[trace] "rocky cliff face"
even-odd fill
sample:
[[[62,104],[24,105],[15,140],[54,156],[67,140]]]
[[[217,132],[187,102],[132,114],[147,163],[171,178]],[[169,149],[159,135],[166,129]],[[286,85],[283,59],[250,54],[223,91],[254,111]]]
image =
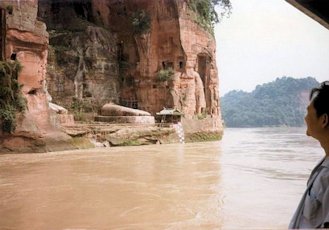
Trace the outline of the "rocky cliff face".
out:
[[[132,0],[128,1],[102,1],[94,0],[93,5],[94,15],[98,15],[98,19],[106,26],[117,33],[119,44],[119,61],[127,63],[129,67],[120,71],[123,83],[120,89],[120,96],[122,100],[127,101],[131,99],[137,102],[139,108],[154,113],[159,111],[164,107],[174,107],[181,110],[187,118],[191,118],[195,115],[206,114],[214,116],[219,116],[218,80],[215,56],[215,41],[212,35],[195,23],[191,16],[192,12],[188,7],[186,1],[169,0],[163,1]],[[159,75],[162,69],[173,69],[174,74],[161,82]],[[149,28],[144,31],[140,31],[143,27],[143,19],[145,24],[149,19]]]
[[[213,36],[193,20],[193,12],[188,8],[187,1],[175,0],[71,0],[67,1],[49,0],[1,1],[0,6],[4,9],[10,5],[14,10],[7,16],[5,41],[6,60],[14,54],[24,67],[18,81],[24,85],[23,92],[28,102],[28,110],[18,125],[15,135],[26,138],[42,139],[52,133],[61,140],[67,140],[67,136],[57,131],[51,121],[52,115],[49,110],[48,101],[50,100],[69,109],[87,112],[97,112],[100,107],[107,102],[113,102],[129,107],[140,109],[154,114],[166,107],[179,109],[185,114],[185,118],[197,123],[198,119],[208,117],[210,124],[208,131],[217,132],[222,131],[218,92],[218,81],[215,54],[215,41]]]
[[[56,102],[69,106],[74,96],[83,102],[90,101],[104,102],[109,100],[127,106],[142,109],[154,114],[164,107],[174,107],[180,109],[188,119],[200,114],[220,117],[219,109],[218,82],[215,54],[216,45],[213,36],[194,21],[192,12],[185,1],[172,0],[160,1],[134,0],[125,1],[121,0],[94,0],[84,1],[69,1],[65,3],[56,1],[44,1],[39,4],[39,16],[44,19],[50,32],[50,53],[48,73],[48,90]],[[173,74],[166,72],[161,75],[161,71],[166,69],[173,69]]]
[[[6,32],[1,34],[3,41],[1,51],[5,60],[18,60],[23,68],[17,79],[19,83],[23,85],[22,92],[27,102],[27,109],[24,114],[18,114],[17,125],[15,132],[11,134],[4,133],[0,130],[0,152],[7,151],[33,152],[38,151],[58,150],[73,147],[70,143],[71,138],[59,130],[51,121],[52,115],[48,105],[46,83],[46,71],[48,52],[48,35],[45,24],[37,20],[38,4],[37,0],[28,0],[24,1],[1,1],[0,6],[3,10],[1,20],[1,29]]]
[[[117,38],[115,34],[106,29],[95,24],[92,16],[91,5],[90,1],[39,1],[39,16],[46,22],[50,36],[49,56],[48,60],[47,77],[48,90],[54,102],[69,108],[76,106],[83,106],[85,110],[91,111],[109,101],[118,102],[119,87],[118,74],[117,47]]]

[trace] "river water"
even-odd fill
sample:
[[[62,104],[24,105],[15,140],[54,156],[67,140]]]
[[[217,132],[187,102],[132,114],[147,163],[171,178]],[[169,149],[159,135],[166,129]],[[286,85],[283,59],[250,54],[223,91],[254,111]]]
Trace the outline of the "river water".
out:
[[[307,178],[312,168],[324,154],[317,142],[304,135],[304,128],[262,128],[260,129],[226,129],[222,142],[215,142],[106,148],[38,154],[22,154],[0,155],[0,229],[113,229],[117,230],[134,229],[146,230],[153,229],[285,229],[304,190]]]

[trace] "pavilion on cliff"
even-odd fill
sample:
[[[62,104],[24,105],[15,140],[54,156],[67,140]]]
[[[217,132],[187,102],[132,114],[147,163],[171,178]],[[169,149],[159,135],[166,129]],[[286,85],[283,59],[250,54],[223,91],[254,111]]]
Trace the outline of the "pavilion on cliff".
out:
[[[157,113],[156,114],[155,118],[157,123],[164,124],[162,123],[167,123],[171,124],[181,122],[181,118],[185,115],[177,109],[175,108],[164,108],[164,109]]]

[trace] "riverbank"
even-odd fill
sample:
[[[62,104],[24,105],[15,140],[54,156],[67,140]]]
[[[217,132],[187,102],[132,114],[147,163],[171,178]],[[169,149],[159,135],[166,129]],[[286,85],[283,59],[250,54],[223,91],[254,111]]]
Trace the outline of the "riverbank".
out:
[[[189,132],[190,130],[181,125],[181,129],[173,124],[157,124],[153,125],[127,124],[114,124],[97,122],[89,123],[88,124],[78,123],[74,125],[63,127],[63,131],[74,139],[85,138],[89,139],[92,144],[96,147],[134,146],[156,144],[182,143],[189,142],[196,142],[220,140],[222,137],[222,132],[207,130],[202,130],[201,128],[197,131]]]
[[[209,117],[202,119],[182,119],[180,125],[169,123],[143,124],[121,123],[96,122],[91,120],[84,122],[72,122],[64,125],[56,122],[57,130],[52,129],[40,134],[39,132],[31,133],[22,131],[12,134],[2,134],[0,141],[0,153],[37,153],[90,148],[124,146],[134,146],[160,144],[198,142],[211,141],[217,141],[222,139],[223,131],[220,121],[216,118]]]

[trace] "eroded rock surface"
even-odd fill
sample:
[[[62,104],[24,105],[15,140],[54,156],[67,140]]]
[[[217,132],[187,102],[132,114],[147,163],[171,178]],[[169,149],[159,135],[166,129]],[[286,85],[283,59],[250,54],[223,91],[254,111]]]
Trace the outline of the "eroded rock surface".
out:
[[[185,1],[176,0],[160,1],[136,0],[123,1],[111,0],[91,0],[57,5],[53,1],[39,3],[41,15],[51,28],[50,45],[54,49],[52,53],[49,68],[55,71],[48,71],[49,90],[56,101],[69,106],[73,96],[86,102],[111,101],[122,105],[147,111],[154,115],[164,107],[180,109],[188,119],[203,113],[221,119],[219,111],[218,77],[215,54],[216,46],[214,37],[195,22],[192,16],[193,14]],[[169,76],[164,80],[158,81],[159,71],[170,68],[174,71],[174,75]],[[149,28],[143,31],[140,25],[133,25],[134,18],[149,24]],[[59,20],[54,14],[61,18],[68,14],[72,15],[69,21]],[[60,49],[63,43],[71,48],[67,50]],[[70,32],[65,33],[60,29],[66,27]]]
[[[27,101],[27,109],[24,114],[18,114],[17,125],[15,132],[11,134],[4,133],[0,130],[0,152],[8,151],[29,152],[41,152],[75,148],[78,146],[73,146],[71,142],[71,137],[67,135],[58,128],[53,125],[50,118],[51,114],[48,104],[46,84],[46,72],[48,52],[48,34],[46,30],[46,25],[42,22],[37,20],[38,1],[34,0],[28,0],[24,1],[10,1],[11,11],[6,13],[5,55],[5,60],[15,59],[19,61],[23,67],[21,72],[18,77],[18,82],[23,85],[22,90],[23,94]],[[0,7],[8,9],[8,1],[0,2]]]
[[[222,132],[222,125],[219,107],[218,78],[215,55],[216,46],[214,37],[195,22],[186,1],[176,0],[157,1],[141,0],[88,0],[62,1],[52,0],[47,1],[27,0],[23,1],[10,1],[12,11],[6,15],[5,29],[5,59],[15,56],[24,67],[18,81],[24,85],[23,92],[27,100],[28,108],[25,114],[18,117],[17,129],[13,135],[1,134],[1,148],[7,150],[15,150],[16,143],[20,143],[25,151],[40,149],[42,151],[55,150],[57,145],[61,148],[74,147],[70,144],[71,138],[57,128],[58,122],[53,119],[54,112],[49,109],[48,101],[51,97],[53,102],[71,111],[75,109],[79,112],[89,112],[96,113],[105,103],[112,102],[131,108],[142,110],[154,115],[164,108],[176,108],[183,112],[186,119],[198,125],[198,119],[205,117],[211,120],[209,127],[202,127],[203,131]],[[139,24],[133,24],[135,19],[143,21],[149,25],[144,28]],[[5,9],[9,1],[0,1],[0,7]],[[161,70],[170,70],[172,71],[159,78]],[[73,117],[63,117],[64,122],[71,123]]]
[[[101,110],[101,115],[104,116],[151,116],[151,114],[145,111],[136,109],[129,108],[111,103],[104,105]]]

